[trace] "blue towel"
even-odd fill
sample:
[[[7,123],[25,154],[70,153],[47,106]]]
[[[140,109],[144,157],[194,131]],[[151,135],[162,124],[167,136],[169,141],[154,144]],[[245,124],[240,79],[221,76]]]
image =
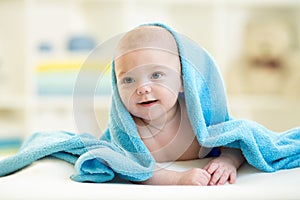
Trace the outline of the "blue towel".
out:
[[[173,35],[177,43],[181,60],[184,91],[188,115],[197,138],[200,144],[206,147],[213,147],[224,146],[241,149],[248,162],[258,169],[268,172],[273,172],[277,170],[300,167],[300,128],[296,128],[280,133],[275,133],[252,121],[234,119],[228,113],[224,85],[218,67],[208,52],[191,40],[162,24],[150,24],[165,28]],[[117,88],[113,63],[112,66],[112,99],[108,126],[99,140],[89,134],[76,134],[65,132],[37,133],[26,140],[18,153],[0,162],[0,177],[14,172],[45,156],[53,156],[74,164],[77,173],[71,176],[74,181],[104,182],[112,180],[115,176],[132,181],[142,181],[151,177],[155,167],[155,161],[146,147],[140,139],[137,129],[131,116],[122,104]]]
[[[87,181],[92,182],[106,182],[112,180],[116,173],[121,178],[133,180],[147,179],[152,173],[151,167],[138,164],[134,155],[129,155],[121,148],[113,143],[109,143],[104,140],[100,140],[92,135],[87,133],[80,134],[76,134],[63,131],[54,131],[52,132],[39,132],[32,134],[29,138],[24,141],[17,154],[0,161],[0,176],[4,176],[17,171],[46,156],[51,156],[68,162],[75,165],[79,173],[71,176],[73,180],[81,182]],[[115,166],[112,168],[109,166]]]

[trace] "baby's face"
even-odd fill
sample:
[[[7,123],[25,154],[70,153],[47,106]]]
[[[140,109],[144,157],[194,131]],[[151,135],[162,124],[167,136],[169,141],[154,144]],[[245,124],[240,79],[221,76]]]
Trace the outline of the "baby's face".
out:
[[[116,59],[115,60],[115,71],[117,79],[117,84],[120,96],[124,105],[133,116],[141,118],[145,120],[154,120],[165,114],[173,108],[176,104],[179,92],[182,91],[181,70],[179,56],[175,54],[161,50],[149,49],[143,49],[130,52]]]

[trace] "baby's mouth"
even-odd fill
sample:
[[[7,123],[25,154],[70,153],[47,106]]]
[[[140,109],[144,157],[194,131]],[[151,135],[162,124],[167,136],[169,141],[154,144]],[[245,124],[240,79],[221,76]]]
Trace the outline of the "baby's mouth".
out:
[[[147,106],[145,107],[150,106],[156,103],[157,102],[159,101],[157,100],[148,100],[150,101],[145,101],[138,103],[140,105],[145,106]]]

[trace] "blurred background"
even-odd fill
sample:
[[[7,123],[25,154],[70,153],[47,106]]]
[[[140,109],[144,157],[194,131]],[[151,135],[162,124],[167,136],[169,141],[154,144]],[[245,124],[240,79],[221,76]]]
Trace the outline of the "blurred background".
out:
[[[24,138],[33,133],[39,131],[65,130],[72,132],[89,132],[99,136],[106,126],[109,108],[109,84],[103,81],[103,85],[96,95],[94,107],[83,107],[80,112],[81,122],[84,126],[79,130],[74,119],[73,98],[74,85],[79,71],[85,60],[96,46],[118,34],[125,32],[143,23],[152,22],[162,22],[171,26],[180,33],[189,37],[205,48],[212,54],[219,66],[224,77],[227,89],[230,114],[237,118],[245,118],[254,120],[275,131],[281,131],[300,125],[300,58],[299,53],[300,39],[300,0],[187,0],[183,1],[179,0],[0,0],[0,148],[9,147],[17,147]],[[89,120],[91,112],[97,117],[97,126]],[[103,79],[109,82],[109,72],[103,74]],[[102,67],[104,72],[106,62]]]

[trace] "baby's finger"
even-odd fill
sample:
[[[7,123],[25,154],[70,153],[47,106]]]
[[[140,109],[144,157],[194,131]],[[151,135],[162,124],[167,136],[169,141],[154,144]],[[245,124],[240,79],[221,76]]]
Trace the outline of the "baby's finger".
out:
[[[236,180],[236,175],[237,177],[236,173],[231,173],[229,177],[229,182],[230,184],[234,184]]]
[[[210,185],[214,185],[218,182],[220,178],[223,174],[224,173],[224,169],[219,169],[217,170],[213,173],[213,174],[209,183]]]
[[[202,173],[209,181],[211,178],[211,174],[210,174],[205,170],[203,170]]]
[[[224,172],[219,179],[220,180],[216,183],[219,185],[222,185],[226,183],[230,176],[228,172],[224,171]]]
[[[204,169],[210,174],[213,174],[218,168],[219,166],[215,163],[213,163],[206,168],[208,169]]]
[[[199,185],[204,186],[208,185],[208,184],[210,180],[211,179],[205,176],[199,176],[197,180],[198,184]]]

